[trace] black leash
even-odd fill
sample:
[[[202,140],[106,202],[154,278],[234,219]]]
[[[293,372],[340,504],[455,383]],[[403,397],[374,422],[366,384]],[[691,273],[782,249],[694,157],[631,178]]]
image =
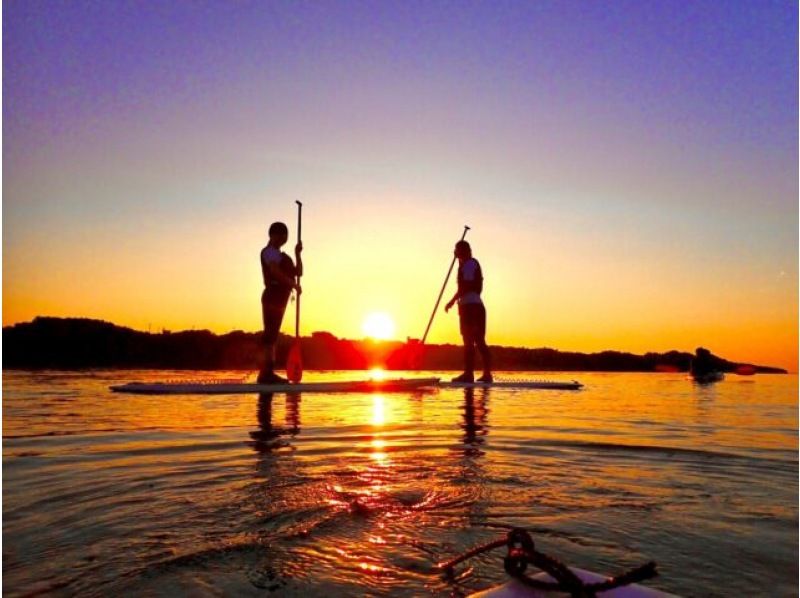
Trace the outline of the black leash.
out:
[[[597,593],[643,581],[657,576],[656,563],[650,562],[622,574],[597,583],[585,583],[565,565],[556,559],[536,550],[533,539],[526,530],[515,528],[508,532],[507,537],[476,547],[453,559],[437,565],[447,575],[453,577],[453,569],[456,565],[477,555],[504,546],[509,550],[504,559],[504,568],[510,576],[533,588],[548,591],[566,592],[573,598],[596,598]],[[529,563],[550,575],[556,582],[547,582],[531,578],[524,574]]]

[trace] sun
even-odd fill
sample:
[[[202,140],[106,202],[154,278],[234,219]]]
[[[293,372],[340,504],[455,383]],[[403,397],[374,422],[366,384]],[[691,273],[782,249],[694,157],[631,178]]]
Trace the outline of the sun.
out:
[[[393,338],[395,331],[395,326],[391,317],[384,312],[371,312],[365,319],[362,326],[362,330],[365,336],[377,340],[387,340]]]

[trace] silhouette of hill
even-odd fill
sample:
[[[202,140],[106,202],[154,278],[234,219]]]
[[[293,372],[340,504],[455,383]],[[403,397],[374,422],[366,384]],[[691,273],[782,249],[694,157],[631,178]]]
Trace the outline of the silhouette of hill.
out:
[[[217,335],[207,330],[144,332],[94,319],[38,317],[32,321],[3,328],[3,369],[142,368],[147,369],[258,369],[263,356],[261,334],[238,331]],[[392,369],[456,370],[462,368],[462,346],[452,344],[420,346],[418,342],[355,340],[340,339],[327,332],[316,332],[302,339],[303,361],[307,369],[369,369],[376,366]],[[594,353],[564,352],[549,348],[527,348],[491,346],[494,366],[497,370],[604,371],[646,372],[661,371],[687,372],[693,354],[675,351],[638,355],[615,351]],[[277,346],[278,366],[284,363],[292,337],[280,335]],[[721,371],[734,371],[739,364],[717,357],[713,357]],[[762,373],[787,373],[782,368],[755,366],[755,371]]]

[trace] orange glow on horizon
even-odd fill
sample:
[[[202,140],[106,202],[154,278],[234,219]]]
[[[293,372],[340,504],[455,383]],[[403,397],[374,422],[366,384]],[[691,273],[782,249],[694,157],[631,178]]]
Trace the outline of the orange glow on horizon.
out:
[[[757,263],[744,269],[742,263],[718,259],[713,270],[699,272],[683,266],[692,260],[677,249],[674,259],[664,264],[655,250],[631,254],[604,237],[558,236],[542,226],[532,231],[519,224],[476,212],[485,219],[468,236],[486,277],[482,297],[487,309],[487,343],[495,345],[591,352],[614,350],[638,354],[674,350],[690,352],[700,345],[731,361],[783,367],[796,373],[798,360],[796,269],[789,267],[786,274],[775,274]],[[218,334],[261,330],[260,296],[263,286],[256,256],[265,239],[262,221],[281,219],[292,222],[293,214],[276,211],[230,215],[230,221],[198,224],[191,235],[174,223],[168,239],[180,236],[183,254],[176,255],[155,229],[130,232],[140,251],[121,251],[118,234],[97,232],[88,247],[72,237],[39,234],[31,242],[10,246],[4,256],[3,321],[8,325],[42,316],[95,318],[144,331],[207,329]],[[452,216],[436,208],[423,220],[412,206],[387,220],[387,214],[362,198],[335,198],[359,209],[361,227],[335,227],[339,215],[322,207],[304,222],[304,264],[301,335],[327,330],[340,338],[422,338],[452,253],[451,235],[458,235],[459,225],[451,226]],[[427,339],[429,344],[461,343],[456,309],[445,313],[440,305]],[[281,332],[294,334],[294,304],[288,304]],[[364,328],[376,313],[384,314],[377,329]],[[388,193],[385,203],[395,205],[409,198]],[[455,292],[455,279],[451,276],[443,301]],[[534,277],[525,275],[530,261],[536,264]],[[419,240],[408,244],[408,230],[414,230]],[[193,266],[186,255],[205,264],[202,270]]]

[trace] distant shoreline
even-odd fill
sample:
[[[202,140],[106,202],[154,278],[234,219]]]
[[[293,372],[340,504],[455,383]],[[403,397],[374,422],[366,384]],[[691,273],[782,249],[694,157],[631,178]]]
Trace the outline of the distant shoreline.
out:
[[[180,367],[109,366],[61,367],[30,367],[8,366],[3,365],[1,370],[11,372],[25,372],[32,373],[52,371],[57,372],[74,372],[132,371],[145,370],[218,372],[223,371],[258,374],[255,368],[204,368]],[[605,373],[626,374],[679,374],[688,375],[688,372],[679,372],[627,370],[572,370],[544,369],[518,369],[494,368],[493,372],[505,372],[523,374],[577,374],[584,373],[601,374]],[[303,372],[370,372],[376,368],[320,368],[306,367]],[[413,370],[393,369],[384,369],[383,372],[416,372],[425,373],[446,372],[451,373],[462,372],[462,367],[457,368],[429,369],[422,368]],[[766,371],[757,372],[759,376],[770,375],[782,376],[798,374],[786,371]],[[733,375],[733,371],[727,373]],[[740,376],[744,379],[748,376]],[[280,366],[277,370],[281,370]]]
[[[263,357],[261,333],[237,331],[219,335],[206,330],[148,333],[94,319],[38,317],[32,321],[3,327],[3,369],[12,370],[71,369],[140,369],[257,370]],[[409,370],[430,371],[459,370],[462,366],[462,346],[451,344],[422,346],[412,338],[408,342],[339,339],[329,332],[316,332],[301,339],[304,365],[308,370],[366,370],[378,367],[388,370]],[[497,370],[539,372],[687,372],[692,358],[692,353],[673,351],[640,355],[616,351],[589,353],[559,351],[555,349],[492,346],[493,368]],[[733,362],[714,356],[718,370],[732,372],[741,365],[752,365],[756,373],[787,374],[784,368]],[[292,337],[280,335],[277,347],[278,367],[284,362]]]

